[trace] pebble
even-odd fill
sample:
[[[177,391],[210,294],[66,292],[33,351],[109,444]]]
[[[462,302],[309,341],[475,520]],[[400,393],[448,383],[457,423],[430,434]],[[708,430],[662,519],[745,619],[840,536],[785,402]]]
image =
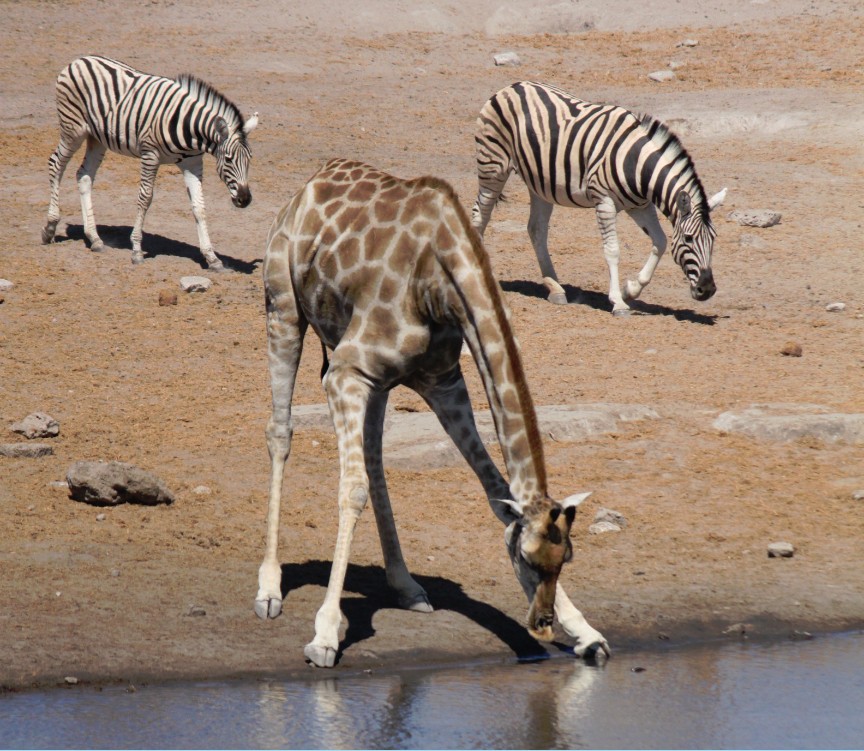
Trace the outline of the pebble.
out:
[[[0,292],[5,292],[10,290],[15,286],[11,281],[4,279],[0,279]]]
[[[673,70],[660,70],[648,74],[649,79],[656,82],[667,82],[675,80],[677,77]]]
[[[694,47],[698,45],[698,40],[692,39],[686,39],[675,45],[678,47]]]
[[[864,500],[864,489],[857,491],[853,493],[852,498],[857,501]]]
[[[106,515],[103,513],[99,513],[101,514],[97,514],[96,519],[98,521],[103,521],[106,519]]]
[[[825,309],[828,312],[837,312],[845,310],[846,306],[844,302],[834,302],[827,305]]]
[[[508,52],[498,53],[493,56],[494,64],[497,66],[510,66],[512,67],[521,65],[521,60],[515,52],[509,51]]]
[[[163,290],[159,292],[158,304],[161,306],[177,305],[178,301],[177,294],[172,290]]]
[[[211,490],[208,486],[204,485],[200,485],[193,488],[192,493],[196,495],[211,495]]]
[[[190,606],[187,614],[188,616],[197,617],[201,617],[206,616],[206,611],[203,607],[194,605]]]
[[[791,543],[785,542],[776,542],[768,544],[768,558],[791,558],[794,554],[794,547]]]
[[[79,680],[77,677],[71,676],[66,676],[64,679],[65,683],[69,685],[74,685],[78,684]]]
[[[784,345],[780,352],[783,356],[797,357],[801,357],[803,353],[802,347],[798,343],[790,341]]]
[[[588,529],[589,534],[601,534],[609,532],[620,532],[622,527],[612,522],[606,521],[602,521],[590,525]]]
[[[608,522],[622,529],[627,526],[627,521],[624,515],[617,511],[605,507],[601,507],[597,511],[594,518],[594,522],[597,523]]]
[[[211,280],[206,277],[198,276],[185,276],[180,278],[180,285],[183,290],[190,293],[193,292],[203,292],[209,290],[212,285]]]

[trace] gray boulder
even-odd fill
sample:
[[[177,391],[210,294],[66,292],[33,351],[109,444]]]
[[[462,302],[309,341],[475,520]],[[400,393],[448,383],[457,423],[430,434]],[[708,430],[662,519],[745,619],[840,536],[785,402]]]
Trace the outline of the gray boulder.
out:
[[[67,482],[73,499],[98,506],[113,506],[127,502],[148,505],[169,504],[174,502],[174,496],[161,480],[151,473],[129,464],[120,462],[88,461],[79,461],[72,465],[67,473]]]
[[[59,423],[54,418],[47,414],[42,412],[36,412],[29,415],[19,422],[11,426],[12,431],[23,435],[28,439],[54,437],[59,434]]]
[[[38,443],[21,443],[0,444],[0,456],[12,458],[37,458],[54,454],[53,449],[50,445]]]
[[[746,409],[726,412],[718,416],[713,424],[714,428],[723,432],[738,433],[765,440],[784,442],[805,438],[813,438],[830,443],[864,443],[864,414],[829,413],[826,408],[814,405],[772,404],[759,404]]]

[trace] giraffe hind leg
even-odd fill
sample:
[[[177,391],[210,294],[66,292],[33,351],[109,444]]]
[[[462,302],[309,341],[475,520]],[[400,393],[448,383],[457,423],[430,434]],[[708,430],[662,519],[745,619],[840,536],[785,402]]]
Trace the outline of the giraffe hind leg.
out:
[[[383,425],[388,392],[371,394],[366,417],[364,449],[366,465],[370,486],[370,494],[383,554],[388,585],[395,591],[401,608],[421,612],[432,612],[433,608],[425,590],[410,574],[402,554],[383,469],[382,454]]]

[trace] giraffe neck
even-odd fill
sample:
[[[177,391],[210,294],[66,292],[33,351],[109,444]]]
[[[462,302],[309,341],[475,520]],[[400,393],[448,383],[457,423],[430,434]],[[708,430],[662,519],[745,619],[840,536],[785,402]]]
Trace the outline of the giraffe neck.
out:
[[[522,361],[497,282],[494,277],[487,254],[451,188],[444,183],[449,190],[451,200],[445,202],[444,210],[447,214],[446,232],[439,232],[436,238],[436,255],[446,274],[449,291],[447,307],[460,322],[464,335],[478,368],[489,403],[507,470],[513,499],[524,504],[543,502],[547,497],[547,482],[542,445],[534,405],[527,386]]]

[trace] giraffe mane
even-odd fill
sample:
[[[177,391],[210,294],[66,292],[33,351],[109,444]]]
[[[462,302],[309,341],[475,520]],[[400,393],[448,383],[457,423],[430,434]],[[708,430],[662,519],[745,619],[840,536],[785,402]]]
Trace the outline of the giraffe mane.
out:
[[[188,73],[176,76],[176,82],[194,98],[205,103],[209,107],[217,111],[226,122],[231,131],[238,131],[241,137],[245,140],[243,129],[244,120],[241,112],[237,106],[210,84]]]
[[[705,221],[710,221],[707,195],[695,169],[695,165],[691,157],[684,147],[679,137],[662,121],[647,113],[641,113],[635,115],[644,129],[650,134],[651,140],[659,146],[665,146],[666,151],[672,153],[676,158],[680,157],[686,160],[687,165],[683,173],[686,177],[686,182],[693,186],[694,200],[694,209],[700,213]]]
[[[442,192],[455,211],[465,235],[469,240],[473,256],[482,273],[485,287],[489,293],[500,329],[505,333],[504,337],[508,358],[513,368],[516,379],[516,390],[525,425],[531,454],[533,458],[539,486],[543,497],[547,497],[547,481],[543,448],[533,399],[528,388],[524,369],[519,351],[508,316],[504,307],[499,286],[492,269],[490,259],[481,239],[472,224],[453,187],[446,181],[436,177],[426,176],[413,181],[419,187],[427,187]]]

